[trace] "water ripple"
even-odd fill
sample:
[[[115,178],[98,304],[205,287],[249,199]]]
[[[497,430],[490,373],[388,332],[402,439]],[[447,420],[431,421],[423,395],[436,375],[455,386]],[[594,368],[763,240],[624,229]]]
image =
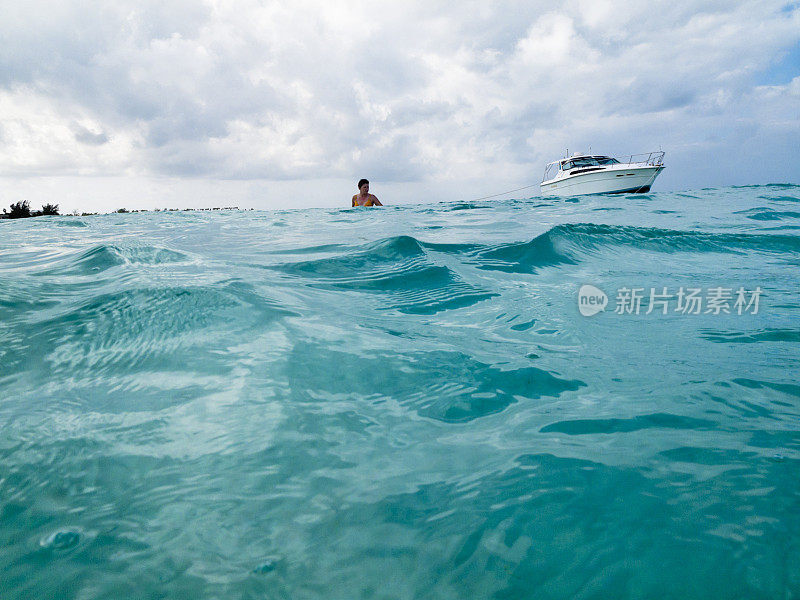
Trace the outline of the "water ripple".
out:
[[[0,594],[3,598],[254,597],[681,597],[789,597],[800,594],[792,563],[800,533],[798,467],[800,463],[800,344],[798,289],[797,185],[777,185],[559,199],[528,198],[398,206],[369,211],[348,209],[158,213],[0,220]],[[612,310],[587,318],[578,311],[577,290],[589,282],[610,295],[621,287],[763,288],[758,313],[618,314]]]

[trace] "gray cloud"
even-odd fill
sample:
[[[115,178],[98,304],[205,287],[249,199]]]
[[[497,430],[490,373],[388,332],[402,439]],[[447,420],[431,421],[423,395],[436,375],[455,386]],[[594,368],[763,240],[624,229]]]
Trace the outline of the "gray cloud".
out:
[[[103,132],[95,133],[77,124],[74,127],[74,132],[75,140],[83,144],[94,146],[99,146],[109,142],[109,137]]]

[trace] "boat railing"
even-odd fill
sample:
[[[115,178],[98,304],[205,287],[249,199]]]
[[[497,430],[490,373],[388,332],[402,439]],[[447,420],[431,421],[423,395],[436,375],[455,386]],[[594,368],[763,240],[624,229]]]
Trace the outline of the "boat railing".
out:
[[[652,166],[662,166],[665,154],[664,150],[655,152],[646,153],[630,155],[627,164],[646,164]]]

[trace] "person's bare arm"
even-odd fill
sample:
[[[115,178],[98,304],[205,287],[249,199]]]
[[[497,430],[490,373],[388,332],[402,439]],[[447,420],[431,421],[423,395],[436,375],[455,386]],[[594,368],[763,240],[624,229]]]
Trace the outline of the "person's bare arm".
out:
[[[373,195],[373,204],[377,206],[383,206],[381,202]]]
[[[352,198],[352,202],[351,207],[355,207],[357,203],[356,202],[356,196],[355,194]]]

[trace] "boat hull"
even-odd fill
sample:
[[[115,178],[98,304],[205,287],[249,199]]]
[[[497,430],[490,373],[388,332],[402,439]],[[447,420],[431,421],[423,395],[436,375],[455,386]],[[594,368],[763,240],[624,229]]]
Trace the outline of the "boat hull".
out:
[[[541,196],[568,196],[594,194],[625,193],[643,193],[649,191],[658,174],[663,170],[664,166],[642,166],[589,172],[565,177],[541,183]]]

